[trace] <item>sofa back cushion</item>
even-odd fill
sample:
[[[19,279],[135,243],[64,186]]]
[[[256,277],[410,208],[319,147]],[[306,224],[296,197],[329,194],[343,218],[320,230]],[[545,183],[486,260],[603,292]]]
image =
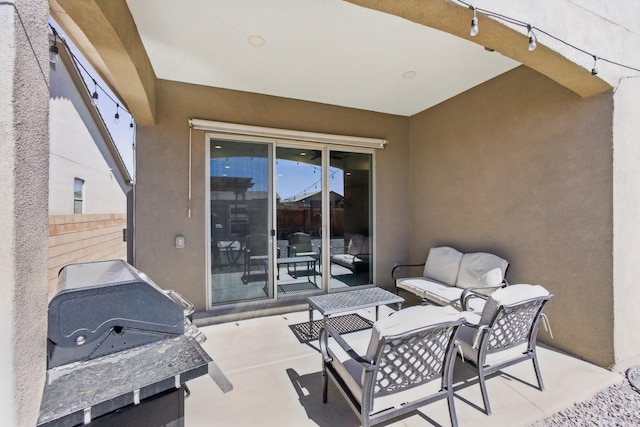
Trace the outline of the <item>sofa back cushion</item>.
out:
[[[370,361],[374,359],[380,340],[385,336],[401,334],[420,328],[440,323],[458,320],[464,316],[460,312],[449,306],[444,307],[429,305],[421,305],[406,308],[393,313],[389,316],[376,321],[373,325],[370,339],[365,358]]]
[[[489,286],[494,286],[498,285],[503,281],[508,265],[507,261],[495,255],[488,253],[479,252],[477,253],[468,253],[463,255],[460,265],[460,269],[454,286],[461,288]]]
[[[451,286],[455,286],[463,255],[462,253],[453,248],[444,246],[445,247],[436,247],[429,250],[423,273],[423,276],[428,278]]]
[[[354,234],[350,239],[347,250],[347,253],[354,256],[359,256],[357,255],[368,253],[368,249],[364,246],[366,242],[367,247],[369,245],[365,236],[361,234]]]

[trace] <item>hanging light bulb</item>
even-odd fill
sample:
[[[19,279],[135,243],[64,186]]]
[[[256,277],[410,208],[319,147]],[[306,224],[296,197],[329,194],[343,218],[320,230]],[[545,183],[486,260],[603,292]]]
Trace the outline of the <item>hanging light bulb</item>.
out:
[[[534,33],[533,32],[532,27],[533,26],[529,25],[527,26],[528,30],[528,34],[529,40],[528,50],[530,51],[534,51],[537,47],[537,39]]]
[[[98,104],[98,99],[99,97],[97,91],[97,84],[95,80],[96,79],[93,79],[94,87],[94,91],[92,95],[91,103],[93,106],[97,106]]]
[[[476,10],[477,9],[473,8],[473,17],[471,21],[471,23],[470,36],[474,37],[478,34],[479,30],[478,21],[476,14]]]
[[[116,112],[114,116],[114,123],[117,124],[119,123],[119,120],[120,118],[118,110],[119,110],[119,104],[116,104]]]
[[[58,62],[59,58],[59,51],[57,45],[57,33],[55,29],[56,28],[51,27],[53,32],[54,38],[54,44],[50,46],[49,51],[49,60],[51,64],[55,64]]]
[[[51,64],[55,64],[58,62],[59,58],[59,51],[57,45],[57,38],[54,34],[54,45],[51,45],[49,49],[49,60]]]
[[[594,55],[593,54],[594,63],[591,72],[592,75],[597,75],[598,73],[597,66],[596,68],[598,57]]]

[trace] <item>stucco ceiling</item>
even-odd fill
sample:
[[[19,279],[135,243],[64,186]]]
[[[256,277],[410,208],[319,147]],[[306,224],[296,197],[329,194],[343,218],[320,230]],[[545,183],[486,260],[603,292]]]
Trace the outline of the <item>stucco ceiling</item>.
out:
[[[155,72],[158,78],[329,104],[406,116],[413,115],[509,70],[517,66],[517,62],[463,39],[390,15],[364,8],[339,0],[191,0],[187,2],[150,0],[126,0]],[[263,46],[255,46],[250,43],[253,35],[264,39]]]

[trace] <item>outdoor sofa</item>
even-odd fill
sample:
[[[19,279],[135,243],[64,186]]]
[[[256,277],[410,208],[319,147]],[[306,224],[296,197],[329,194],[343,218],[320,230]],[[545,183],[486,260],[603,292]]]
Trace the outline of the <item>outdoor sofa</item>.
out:
[[[331,263],[339,265],[349,270],[356,275],[361,272],[366,272],[369,270],[370,256],[370,243],[368,238],[361,234],[355,234],[350,238],[348,246],[345,249],[345,253],[341,254],[334,254],[330,256]]]
[[[450,305],[459,310],[466,308],[476,312],[482,311],[484,300],[471,297],[476,293],[488,295],[495,290],[508,285],[505,276],[508,265],[507,261],[493,254],[484,252],[462,253],[451,247],[443,246],[430,249],[425,263],[419,264],[395,264],[392,270],[392,277],[395,281],[396,293],[400,290],[412,293],[426,302],[437,305],[444,306]],[[424,266],[421,277],[402,277],[396,278],[397,272],[403,268]]]

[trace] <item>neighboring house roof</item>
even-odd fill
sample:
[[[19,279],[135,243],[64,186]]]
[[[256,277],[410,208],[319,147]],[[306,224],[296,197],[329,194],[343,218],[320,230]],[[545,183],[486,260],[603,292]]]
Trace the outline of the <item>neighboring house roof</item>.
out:
[[[298,202],[317,197],[321,194],[321,191],[315,191],[317,192],[305,193],[301,193],[282,200],[282,202],[287,203],[293,203]],[[330,195],[331,200],[338,200],[344,197],[343,196],[331,190]]]

